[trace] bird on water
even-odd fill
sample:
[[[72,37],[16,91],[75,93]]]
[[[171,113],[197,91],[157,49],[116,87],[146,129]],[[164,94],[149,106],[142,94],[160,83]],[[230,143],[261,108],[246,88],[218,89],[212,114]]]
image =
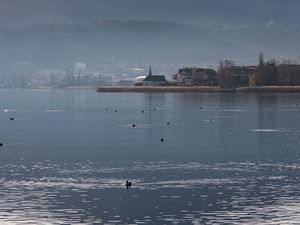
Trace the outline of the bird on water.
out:
[[[132,186],[132,182],[129,182],[127,179],[125,185],[127,190],[130,189],[128,188]]]

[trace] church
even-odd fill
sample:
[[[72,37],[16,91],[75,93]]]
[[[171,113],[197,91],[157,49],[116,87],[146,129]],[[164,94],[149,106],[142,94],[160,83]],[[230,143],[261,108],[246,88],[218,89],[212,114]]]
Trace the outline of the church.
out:
[[[146,77],[142,82],[140,85],[143,86],[164,86],[168,84],[168,81],[166,80],[164,75],[152,75],[151,65],[149,69],[149,73]]]

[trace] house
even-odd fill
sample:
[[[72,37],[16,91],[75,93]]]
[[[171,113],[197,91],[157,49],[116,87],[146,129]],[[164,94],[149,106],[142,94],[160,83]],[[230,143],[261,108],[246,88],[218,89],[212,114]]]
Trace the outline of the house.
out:
[[[179,69],[177,73],[173,76],[173,78],[179,85],[198,86],[213,86],[217,84],[216,77],[217,73],[216,71],[212,69],[200,68],[190,68],[186,67],[186,68]]]

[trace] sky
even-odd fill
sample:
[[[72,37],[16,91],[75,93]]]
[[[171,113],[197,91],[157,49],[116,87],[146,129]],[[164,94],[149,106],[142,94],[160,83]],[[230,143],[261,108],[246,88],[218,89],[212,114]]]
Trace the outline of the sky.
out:
[[[201,26],[207,26],[240,25],[255,25],[272,21],[287,23],[299,23],[299,16],[300,2],[296,0],[196,0],[99,0],[0,0],[0,12],[1,24],[4,26],[22,26],[36,23],[51,22],[87,22],[107,19],[128,20],[164,20]]]
[[[300,1],[294,0],[150,0],[0,0],[0,67],[11,67],[19,62],[29,62],[36,68],[64,68],[77,61],[92,64],[110,59],[120,62],[142,64],[163,62],[170,64],[185,63],[191,65],[208,65],[215,64],[220,60],[228,58],[242,64],[252,64],[257,62],[258,54],[262,51],[267,58],[283,59],[288,58],[299,60],[300,50],[298,43],[300,36]]]

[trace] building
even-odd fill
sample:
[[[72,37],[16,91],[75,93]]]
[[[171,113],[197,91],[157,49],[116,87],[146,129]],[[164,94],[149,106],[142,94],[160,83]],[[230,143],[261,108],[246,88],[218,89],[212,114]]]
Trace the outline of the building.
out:
[[[151,66],[150,66],[149,70],[149,74],[140,82],[134,84],[137,86],[164,86],[168,84],[168,82],[165,77],[164,75],[152,75]]]
[[[298,64],[281,64],[277,66],[277,81],[279,85],[285,85],[289,86],[300,85],[300,65]]]
[[[212,86],[216,85],[217,82],[216,77],[217,73],[216,71],[212,69],[200,68],[190,68],[186,67],[186,68],[179,69],[177,73],[173,76],[173,78],[176,82],[178,85],[197,86]]]
[[[245,86],[249,86],[250,78],[252,76],[258,71],[258,67],[253,65],[251,66],[233,66],[231,69],[231,71],[233,76],[233,80],[234,86],[240,87]]]

